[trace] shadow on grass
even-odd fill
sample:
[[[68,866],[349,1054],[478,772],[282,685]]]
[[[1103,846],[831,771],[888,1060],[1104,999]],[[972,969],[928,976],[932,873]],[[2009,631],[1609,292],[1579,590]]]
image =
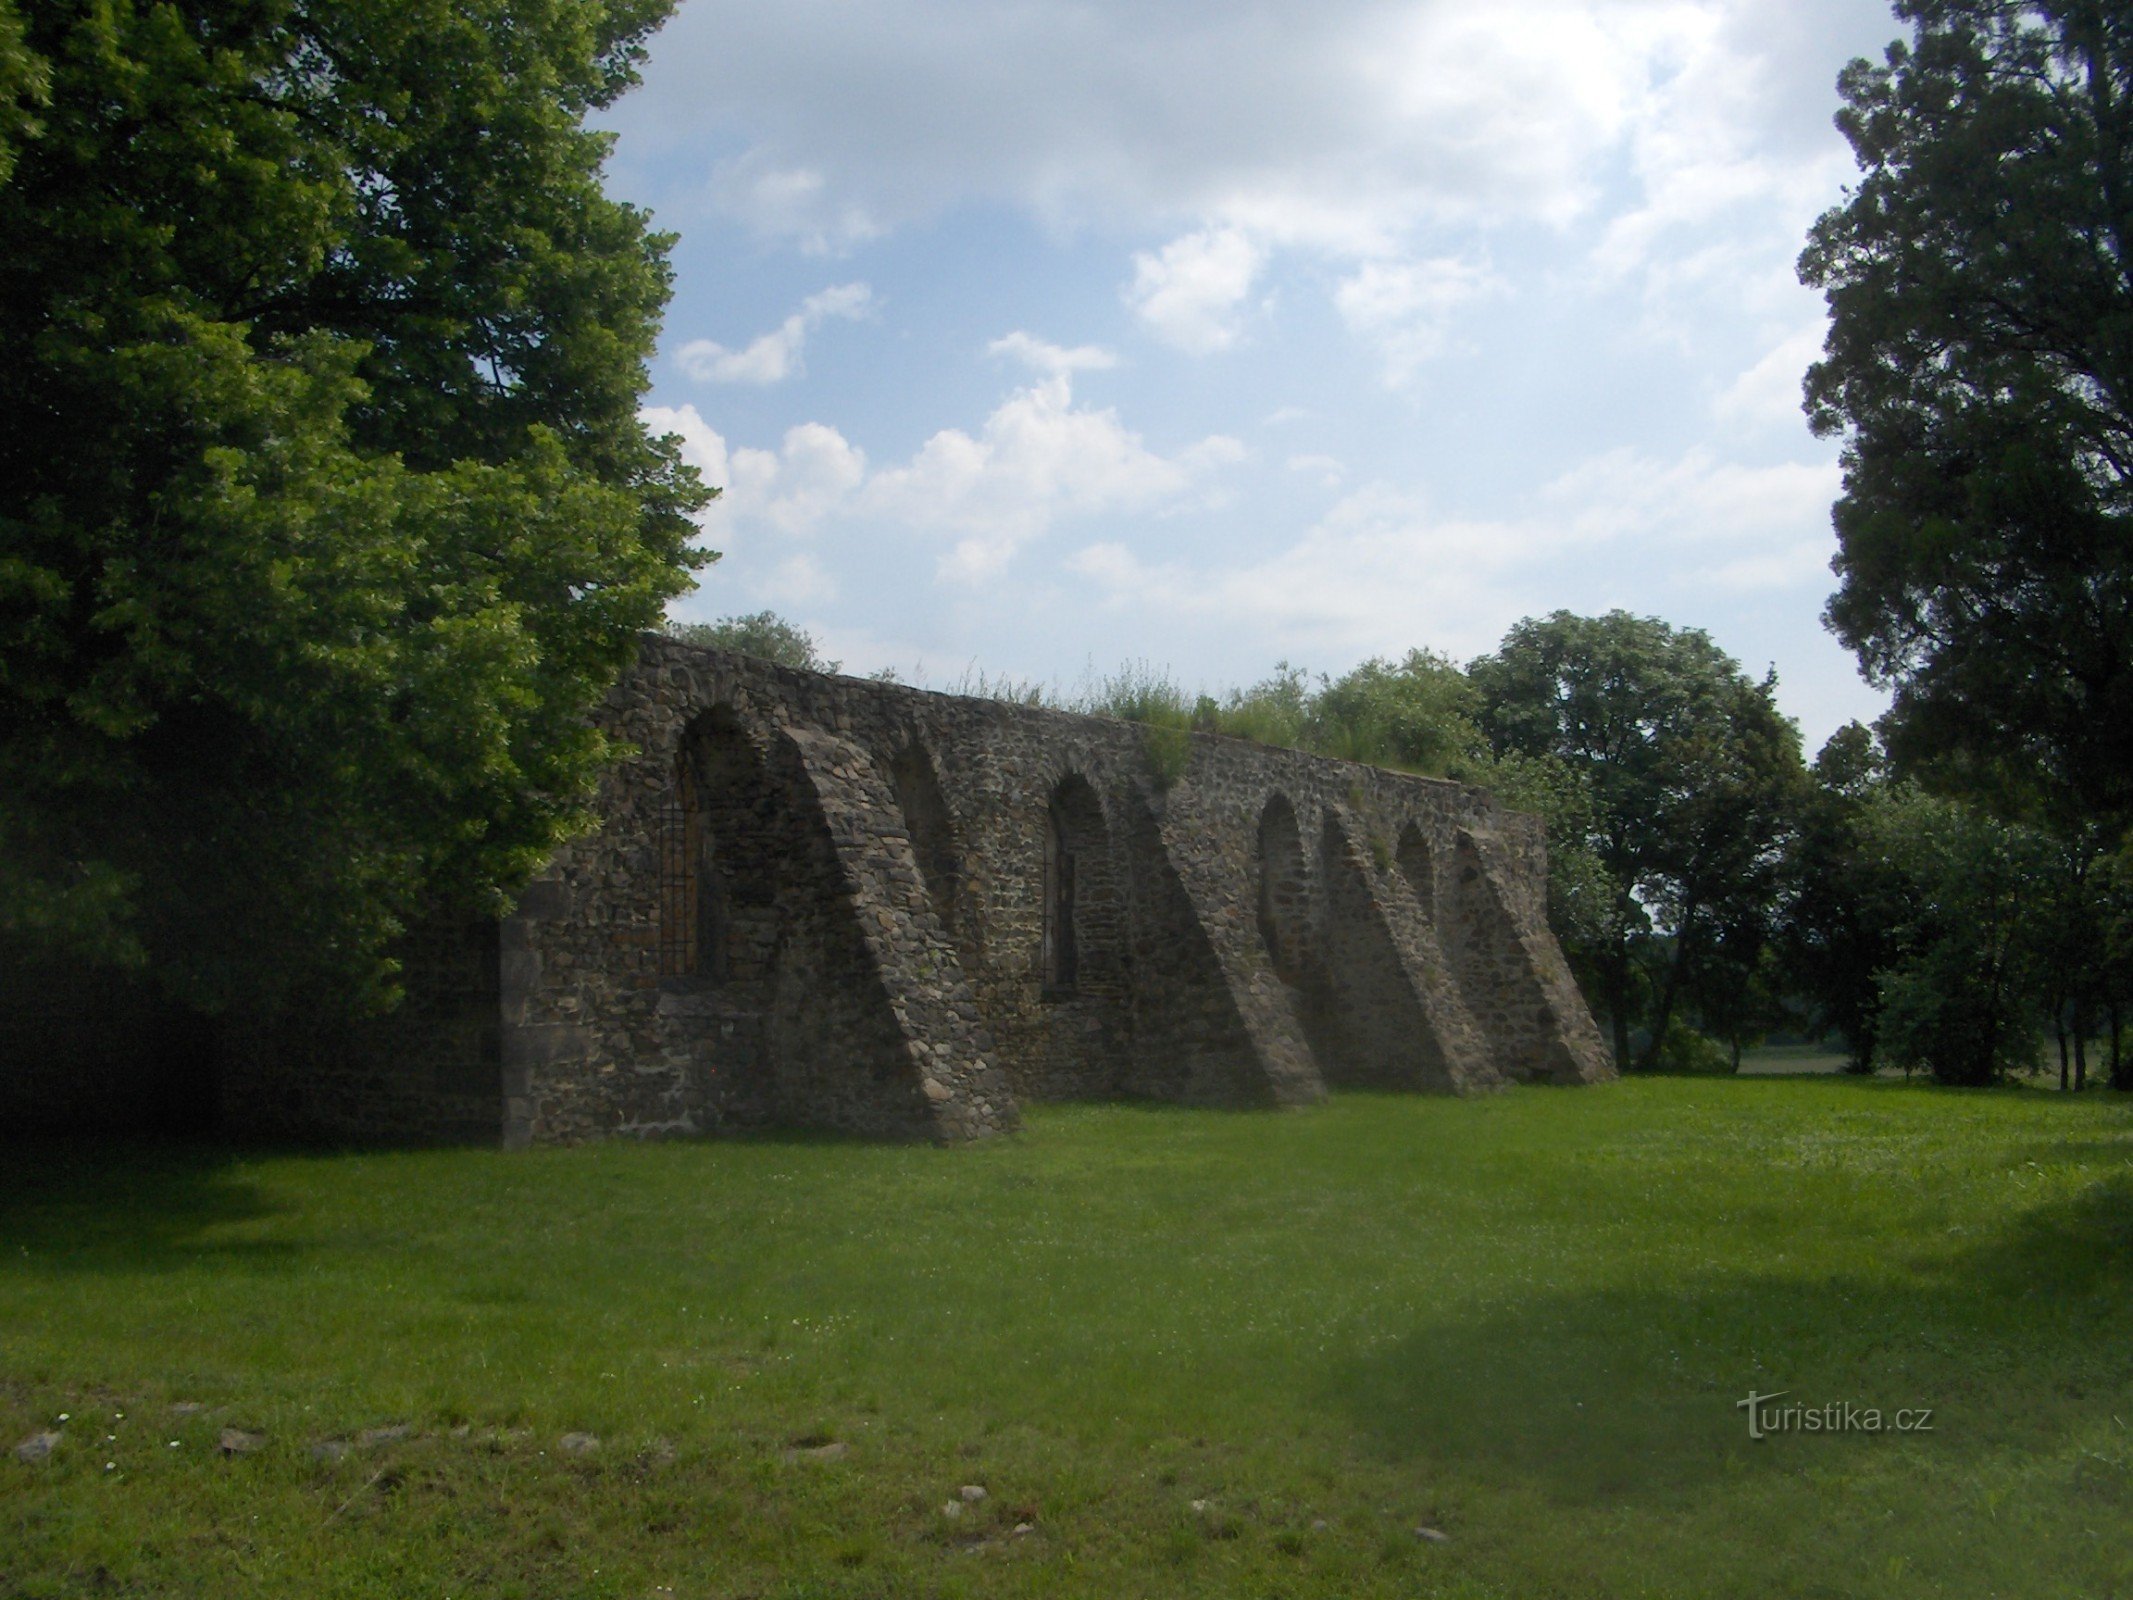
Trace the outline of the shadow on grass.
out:
[[[266,1264],[289,1262],[302,1253],[303,1246],[287,1240],[214,1240],[203,1237],[218,1226],[259,1220],[279,1213],[257,1185],[241,1176],[227,1148],[190,1143],[51,1138],[0,1145],[8,1181],[0,1190],[0,1275],[161,1271],[205,1260]]]
[[[1838,1465],[1843,1452],[1915,1448],[1956,1460],[2044,1456],[2066,1432],[2127,1403],[2122,1341],[2133,1310],[2133,1177],[2110,1177],[2070,1200],[2015,1220],[1988,1244],[1934,1254],[1924,1240],[1909,1273],[1808,1278],[1771,1275],[1750,1258],[1683,1287],[1618,1287],[1522,1297],[1502,1315],[1447,1317],[1335,1374],[1326,1397],[1394,1459],[1458,1464],[1502,1481],[1529,1484],[1567,1504],[1686,1503],[1718,1479]],[[1740,1403],[1751,1390],[1809,1407],[1848,1403],[1882,1412],[1884,1431],[1750,1440]],[[1895,1409],[1935,1407],[1932,1434],[1897,1435]],[[2133,1478],[2115,1494],[2133,1516]]]

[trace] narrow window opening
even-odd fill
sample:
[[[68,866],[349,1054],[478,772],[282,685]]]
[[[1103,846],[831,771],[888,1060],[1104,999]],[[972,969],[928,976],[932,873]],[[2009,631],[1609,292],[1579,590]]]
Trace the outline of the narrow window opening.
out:
[[[698,976],[704,962],[706,905],[703,890],[703,824],[697,784],[686,756],[676,762],[674,777],[659,817],[660,867],[659,975],[663,978]]]
[[[1055,994],[1071,994],[1077,988],[1079,963],[1076,930],[1076,859],[1068,845],[1059,815],[1054,810],[1047,817],[1045,864],[1044,970],[1046,989]]]

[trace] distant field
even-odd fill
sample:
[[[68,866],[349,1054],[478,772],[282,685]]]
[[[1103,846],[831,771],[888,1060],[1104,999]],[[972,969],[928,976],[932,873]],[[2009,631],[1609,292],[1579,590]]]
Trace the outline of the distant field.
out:
[[[1742,1052],[1741,1071],[1743,1075],[1784,1075],[1843,1072],[1849,1058],[1841,1047],[1821,1044],[1765,1046]]]
[[[963,1151],[806,1141],[334,1156],[42,1146],[0,1151],[0,1595],[803,1597],[949,1596],[2090,1597],[2133,1594],[2133,1105],[2110,1094],[1966,1093],[1839,1077],[1677,1078],[1456,1101],[1350,1096],[1298,1115],[1056,1107],[1015,1140]],[[1878,1409],[1883,1432],[1749,1434],[1739,1402],[1753,1390],[1800,1407]],[[42,1463],[15,1460],[15,1443],[48,1429],[62,1437]],[[1929,1431],[1894,1432],[1895,1410],[1931,1409]]]

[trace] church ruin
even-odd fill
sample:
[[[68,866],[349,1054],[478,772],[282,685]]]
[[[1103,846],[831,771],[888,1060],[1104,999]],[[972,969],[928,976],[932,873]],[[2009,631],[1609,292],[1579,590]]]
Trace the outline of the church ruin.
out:
[[[1341,1086],[1458,1093],[1514,1082],[1586,1083],[1612,1075],[1603,1043],[1546,923],[1541,824],[1473,788],[1203,733],[1156,752],[1141,725],[795,670],[651,636],[601,713],[604,728],[634,751],[606,774],[592,831],[564,848],[501,924],[425,935],[408,952],[408,1005],[391,1017],[306,1044],[295,1070],[285,1040],[227,1049],[219,1076],[226,1123],[259,1131],[383,1139],[541,1142],[798,1126],[952,1142],[1012,1129],[1027,1101],[1118,1097],[1226,1107],[1304,1105]]]

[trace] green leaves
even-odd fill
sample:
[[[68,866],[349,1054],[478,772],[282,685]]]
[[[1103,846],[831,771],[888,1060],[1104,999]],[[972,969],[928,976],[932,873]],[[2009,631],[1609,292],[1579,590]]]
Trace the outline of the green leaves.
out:
[[[663,240],[599,191],[602,139],[578,124],[625,86],[643,35],[665,8],[532,0],[457,5],[305,0],[167,5],[78,0],[39,6],[20,35],[29,60],[49,64],[49,102],[0,199],[0,409],[14,424],[0,440],[0,760],[11,776],[0,827],[17,847],[0,882],[0,934],[150,964],[168,987],[206,1006],[270,1006],[303,987],[384,994],[389,940],[419,910],[489,910],[570,831],[604,752],[584,715],[703,557],[689,545],[704,488],[635,417],[667,284]],[[0,10],[0,108],[20,56]]]
[[[2102,0],[1908,0],[1896,9],[1916,30],[1881,66],[1854,61],[1840,81],[1843,127],[1863,168],[1857,191],[1816,223],[1799,266],[1803,281],[1826,292],[1832,320],[1825,356],[1807,375],[1807,409],[1816,432],[1844,439],[1844,494],[1835,507],[1840,585],[1827,617],[1873,681],[1895,691],[1888,736],[1898,763],[2013,806],[2133,817],[2133,260],[2133,17]]]
[[[1702,632],[1617,612],[1593,619],[1560,612],[1514,625],[1496,654],[1476,660],[1468,670],[1480,697],[1480,721],[1501,756],[1557,763],[1584,791],[1583,846],[1589,857],[1574,885],[1558,885],[1558,897],[1577,909],[1577,926],[1558,928],[1614,1024],[1618,1062],[1627,1066],[1632,1026],[1649,1022],[1656,1051],[1677,1000],[1701,997],[1713,1012],[1749,981],[1767,937],[1783,853],[1803,783],[1797,731],[1776,709],[1774,678],[1755,683]]]

